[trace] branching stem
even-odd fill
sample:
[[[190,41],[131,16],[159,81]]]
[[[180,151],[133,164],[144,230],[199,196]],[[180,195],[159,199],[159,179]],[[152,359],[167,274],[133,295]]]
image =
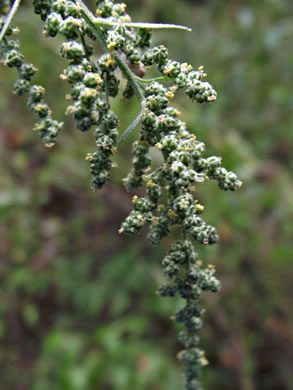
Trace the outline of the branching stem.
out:
[[[190,31],[192,30],[187,27],[178,25],[170,24],[142,23],[122,23],[114,22],[101,18],[96,18],[93,14],[81,0],[75,0],[76,4],[80,7],[82,15],[90,27],[93,33],[100,43],[103,49],[107,52],[109,52],[103,33],[99,27],[106,26],[113,27],[122,25],[129,28],[167,29],[178,29]],[[139,114],[123,133],[118,143],[118,147],[134,129],[139,122],[145,110],[144,103],[145,98],[143,90],[139,83],[150,83],[154,81],[168,81],[168,78],[164,77],[160,77],[146,80],[136,76],[116,52],[110,52],[111,55],[116,62],[122,73],[132,87],[141,106],[141,110]]]

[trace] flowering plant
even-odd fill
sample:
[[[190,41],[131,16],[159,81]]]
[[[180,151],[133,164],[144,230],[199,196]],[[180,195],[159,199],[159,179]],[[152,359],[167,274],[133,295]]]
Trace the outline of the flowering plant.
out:
[[[190,30],[186,27],[168,24],[134,23],[126,12],[126,4],[115,4],[110,0],[98,0],[95,16],[81,0],[33,0],[34,10],[44,22],[43,34],[47,37],[54,37],[58,34],[65,37],[59,52],[69,63],[60,78],[70,84],[70,92],[66,97],[70,102],[65,114],[73,115],[77,129],[83,132],[93,131],[96,141],[96,149],[85,157],[88,162],[93,190],[101,189],[110,178],[111,169],[116,165],[113,158],[120,145],[139,123],[140,136],[132,145],[132,168],[123,183],[129,191],[145,186],[146,195],[142,197],[133,196],[133,209],[121,226],[119,233],[136,235],[145,224],[149,225],[148,238],[152,244],[157,244],[170,233],[173,227],[179,227],[181,231],[179,239],[172,244],[162,263],[167,282],[157,290],[161,297],[172,297],[178,294],[186,301],[185,306],[174,315],[174,320],[186,327],[180,332],[179,339],[184,348],[178,355],[184,366],[185,387],[189,390],[200,390],[199,378],[201,367],[208,363],[203,351],[198,348],[198,333],[202,325],[202,310],[198,301],[204,291],[218,292],[221,283],[216,279],[213,265],[205,267],[198,259],[194,243],[209,245],[216,243],[218,236],[216,229],[201,218],[205,207],[196,200],[197,185],[207,180],[216,180],[221,189],[235,191],[242,184],[235,174],[223,168],[221,158],[214,156],[204,157],[205,147],[187,128],[185,122],[180,119],[181,113],[169,104],[178,90],[183,90],[191,101],[199,103],[216,101],[217,94],[212,85],[205,80],[206,75],[202,67],[196,70],[189,64],[175,61],[169,58],[167,48],[162,45],[151,47],[151,31],[155,29],[177,29]],[[34,130],[38,132],[46,147],[53,147],[63,124],[53,119],[51,110],[44,99],[45,91],[43,87],[32,83],[32,78],[37,70],[34,65],[25,62],[18,42],[10,37],[20,32],[11,22],[21,0],[15,0],[10,10],[9,0],[0,0],[0,39],[1,61],[4,65],[19,70],[13,91],[20,96],[28,94],[28,106],[36,116]],[[120,91],[121,77],[127,80],[123,93],[124,99],[137,98],[140,104],[140,112],[124,132],[119,136],[119,119],[111,108],[111,101]],[[157,169],[151,169],[150,147],[156,147],[162,154],[163,162]],[[145,77],[152,66],[160,75],[151,79]],[[97,59],[95,51],[96,40],[105,53]]]

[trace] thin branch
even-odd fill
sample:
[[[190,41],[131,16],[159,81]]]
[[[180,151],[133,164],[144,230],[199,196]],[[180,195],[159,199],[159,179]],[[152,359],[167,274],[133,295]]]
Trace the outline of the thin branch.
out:
[[[137,76],[135,76],[136,80],[140,81],[138,82],[146,83],[150,83],[156,81],[170,81],[170,79],[166,77],[163,76],[149,79],[144,79]]]
[[[16,13],[21,2],[21,0],[15,0],[5,20],[5,22],[0,34],[0,43],[1,43],[12,20]]]
[[[120,138],[117,145],[118,146],[122,143],[135,128],[140,121],[142,116],[144,113],[145,109],[145,105],[143,103],[141,109],[141,110],[137,117],[134,120],[123,133]]]
[[[120,57],[117,53],[111,53],[111,55],[117,64],[121,71],[132,87],[139,102],[141,106],[141,110],[139,114],[123,133],[118,143],[119,146],[131,132],[132,132],[139,122],[144,112],[145,107],[144,102],[144,93],[142,88],[137,81],[135,76],[129,68]],[[82,15],[90,27],[93,33],[96,37],[105,51],[109,52],[103,33],[98,27],[103,25],[100,22],[100,25],[96,23],[96,19],[97,19],[81,0],[74,0],[80,6]]]

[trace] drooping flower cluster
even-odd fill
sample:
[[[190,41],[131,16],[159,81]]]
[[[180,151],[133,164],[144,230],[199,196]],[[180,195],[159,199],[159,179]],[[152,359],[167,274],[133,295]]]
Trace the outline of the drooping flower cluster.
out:
[[[191,65],[169,59],[167,47],[160,45],[151,48],[150,25],[135,25],[127,13],[125,4],[115,4],[110,0],[97,0],[96,17],[89,11],[81,0],[33,0],[34,9],[44,22],[44,36],[53,38],[59,33],[64,39],[59,52],[69,63],[60,77],[70,84],[70,92],[66,98],[71,101],[66,113],[73,115],[77,129],[83,132],[92,130],[96,141],[96,151],[87,154],[86,159],[90,163],[91,185],[94,190],[102,188],[109,179],[111,168],[116,165],[111,160],[119,145],[118,136],[119,120],[111,108],[111,99],[117,97],[121,82],[120,72],[127,82],[122,93],[125,99],[137,97],[141,106],[141,112],[121,137],[120,142],[140,122],[140,138],[132,144],[133,167],[123,182],[128,190],[134,190],[141,186],[146,187],[146,197],[133,197],[134,209],[121,225],[120,233],[137,234],[145,224],[149,225],[148,239],[156,245],[172,231],[173,226],[181,228],[182,238],[175,242],[162,262],[167,281],[158,291],[161,297],[172,297],[177,294],[186,300],[186,305],[173,317],[176,321],[185,325],[185,330],[180,333],[179,338],[185,349],[177,355],[184,364],[185,383],[187,390],[200,390],[199,378],[200,370],[207,362],[203,352],[198,347],[198,332],[202,325],[202,310],[198,302],[204,291],[218,292],[220,284],[214,275],[215,271],[212,266],[204,267],[197,257],[193,242],[207,245],[215,243],[218,239],[217,231],[202,218],[204,208],[196,198],[196,186],[207,180],[216,180],[221,189],[235,191],[242,184],[234,173],[226,170],[221,164],[221,158],[215,156],[205,157],[205,145],[196,139],[180,118],[180,112],[169,104],[178,89],[182,89],[191,101],[201,103],[215,101],[217,95],[210,83],[206,82],[203,67],[194,70]],[[1,45],[1,57],[4,64],[18,69],[19,77],[15,85],[15,92],[20,95],[29,93],[28,105],[38,118],[35,129],[39,131],[47,146],[54,145],[61,124],[52,119],[50,109],[44,101],[44,88],[29,83],[36,69],[32,65],[24,63],[17,41],[6,40],[8,36],[16,32],[15,28],[10,26]],[[162,154],[163,164],[152,171],[149,151],[151,147],[156,147]],[[92,42],[97,40],[105,52],[97,59]],[[144,79],[145,75],[152,66],[160,75],[154,79]],[[0,21],[0,30],[3,25],[4,16]]]
[[[18,41],[9,39],[7,37],[18,34],[20,30],[12,25],[10,25],[5,35],[5,37],[0,47],[1,62],[6,66],[13,68],[17,68],[18,72],[18,78],[14,85],[14,93],[20,96],[27,94],[29,95],[28,106],[34,113],[37,119],[34,129],[40,132],[41,137],[47,147],[51,147],[55,144],[57,135],[63,124],[53,119],[51,115],[51,111],[48,105],[44,101],[44,97],[45,89],[39,85],[31,84],[31,80],[37,70],[31,63],[24,63],[24,57],[20,51],[20,46]],[[5,17],[0,15],[0,32],[4,24]]]
[[[209,267],[203,268],[197,261],[191,239],[202,244],[213,244],[219,239],[215,228],[204,221],[201,215],[204,208],[194,197],[197,184],[211,179],[216,180],[221,189],[234,191],[239,188],[242,184],[234,173],[228,171],[221,166],[221,158],[213,156],[207,158],[203,156],[205,145],[197,141],[195,135],[188,132],[184,123],[178,119],[179,112],[168,105],[169,91],[156,81],[145,88],[146,106],[142,120],[140,140],[135,143],[133,150],[133,169],[125,180],[126,187],[132,190],[144,182],[146,187],[146,196],[142,198],[133,197],[134,209],[122,224],[120,231],[129,234],[136,234],[145,223],[150,225],[148,239],[154,244],[158,244],[162,238],[170,233],[172,226],[181,226],[183,238],[172,245],[168,255],[164,258],[162,263],[165,275],[169,278],[169,283],[159,288],[159,294],[164,297],[171,297],[178,294],[186,300],[186,306],[175,315],[175,320],[186,325],[186,331],[180,332],[180,340],[186,348],[177,356],[185,365],[185,385],[188,390],[200,390],[199,377],[201,367],[207,364],[204,354],[198,347],[198,339],[197,335],[202,323],[201,319],[202,311],[199,305],[199,299],[204,291],[209,290],[215,292],[219,290],[220,284],[214,276],[214,269]],[[165,163],[154,171],[150,171],[150,159],[147,153],[150,146],[156,146],[162,153]]]

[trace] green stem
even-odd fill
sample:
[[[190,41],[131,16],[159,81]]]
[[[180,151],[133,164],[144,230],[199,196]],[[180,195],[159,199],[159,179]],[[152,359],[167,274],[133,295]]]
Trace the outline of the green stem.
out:
[[[170,79],[168,78],[163,76],[149,79],[144,79],[137,76],[135,76],[135,79],[142,83],[150,83],[156,81],[170,81]]]
[[[128,127],[122,135],[119,141],[119,144],[130,134],[139,122],[144,111],[144,99],[145,99],[143,90],[139,84],[136,80],[136,77],[129,68],[120,57],[117,53],[111,53],[111,55],[117,64],[123,74],[133,89],[137,98],[141,105],[141,111],[132,123]],[[109,52],[103,33],[99,28],[96,22],[96,18],[97,19],[81,0],[75,0],[78,5],[80,6],[82,15],[90,27],[93,33],[96,37],[105,51]],[[102,24],[99,25],[102,26]]]
[[[3,39],[10,24],[13,18],[16,13],[21,2],[21,0],[15,0],[5,20],[5,22],[0,34],[0,44]]]
[[[103,49],[107,52],[109,52],[103,33],[99,28],[96,23],[96,19],[97,19],[81,0],[75,0],[78,5],[80,6],[82,15],[91,28],[93,33],[99,41]],[[144,100],[144,96],[143,92],[141,88],[134,78],[137,77],[133,74],[129,68],[120,57],[119,55],[115,53],[111,54],[116,63],[125,77],[129,82],[133,88],[138,99],[140,103]]]
[[[123,133],[120,138],[117,145],[118,146],[122,143],[135,128],[140,121],[142,116],[143,116],[145,109],[145,105],[146,104],[142,103],[141,110],[140,112],[134,120]]]

